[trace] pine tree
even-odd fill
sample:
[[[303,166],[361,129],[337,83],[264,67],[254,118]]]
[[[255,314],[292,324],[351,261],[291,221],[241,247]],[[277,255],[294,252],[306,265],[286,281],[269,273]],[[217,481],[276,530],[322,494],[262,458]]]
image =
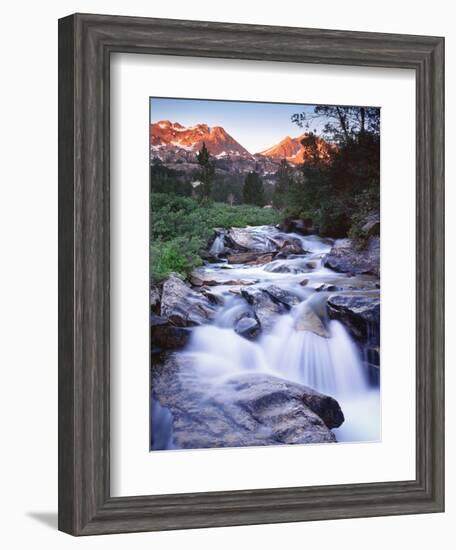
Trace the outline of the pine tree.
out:
[[[263,183],[257,172],[249,172],[245,179],[243,190],[243,202],[247,204],[253,204],[259,206],[263,206],[265,202],[264,195],[264,188]]]
[[[272,198],[273,206],[278,209],[282,209],[287,203],[288,195],[290,187],[292,183],[292,172],[288,163],[284,158],[280,164],[279,168],[276,174],[276,183],[274,189]]]
[[[200,167],[200,179],[202,183],[200,192],[205,199],[211,197],[213,177],[214,179],[215,168],[207,148],[204,141],[202,147],[197,156],[197,160]]]

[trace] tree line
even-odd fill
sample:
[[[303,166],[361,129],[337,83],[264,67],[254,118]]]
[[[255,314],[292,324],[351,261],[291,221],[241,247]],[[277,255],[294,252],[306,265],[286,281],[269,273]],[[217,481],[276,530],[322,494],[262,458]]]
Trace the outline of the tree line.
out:
[[[169,168],[157,160],[151,164],[150,171],[151,191],[158,193],[170,193],[195,198],[202,202],[213,200],[217,202],[225,202],[231,205],[236,204],[244,204],[258,206],[264,206],[269,200],[267,189],[257,170],[251,171],[244,176],[237,174],[231,174],[227,177],[216,177],[215,162],[211,156],[204,141],[201,148],[196,155],[197,169],[192,175],[192,182],[187,177],[181,177],[177,171]]]

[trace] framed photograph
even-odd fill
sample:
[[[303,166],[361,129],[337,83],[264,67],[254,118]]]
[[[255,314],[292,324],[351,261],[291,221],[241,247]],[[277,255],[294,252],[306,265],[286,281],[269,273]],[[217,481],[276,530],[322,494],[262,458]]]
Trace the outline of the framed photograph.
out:
[[[443,323],[444,285],[444,40],[438,37],[399,35],[78,14],[59,20],[59,530],[81,535],[437,512],[444,510]]]

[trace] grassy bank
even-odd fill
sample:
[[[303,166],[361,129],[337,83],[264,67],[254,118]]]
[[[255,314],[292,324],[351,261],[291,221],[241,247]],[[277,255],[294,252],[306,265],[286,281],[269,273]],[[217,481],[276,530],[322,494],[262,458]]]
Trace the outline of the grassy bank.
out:
[[[150,198],[150,210],[151,214],[150,233],[151,240],[150,247],[150,268],[152,277],[157,280],[163,279],[171,272],[176,272],[186,276],[194,268],[203,263],[199,254],[200,249],[206,248],[215,228],[243,227],[249,225],[258,225],[275,224],[280,221],[280,213],[276,210],[247,205],[237,205],[233,206],[223,203],[205,202],[201,203],[191,198],[162,193],[151,193]]]

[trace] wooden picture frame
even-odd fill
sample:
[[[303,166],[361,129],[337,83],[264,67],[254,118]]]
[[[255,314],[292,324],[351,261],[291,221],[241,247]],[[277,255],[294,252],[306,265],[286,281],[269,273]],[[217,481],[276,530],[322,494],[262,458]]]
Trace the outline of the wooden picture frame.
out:
[[[73,535],[82,535],[268,523],[437,512],[444,510],[444,87],[444,38],[235,24],[77,14],[59,20],[59,529]],[[390,482],[114,498],[110,496],[110,216],[110,54],[114,52],[146,53],[169,55],[414,69],[416,78],[416,480]]]

